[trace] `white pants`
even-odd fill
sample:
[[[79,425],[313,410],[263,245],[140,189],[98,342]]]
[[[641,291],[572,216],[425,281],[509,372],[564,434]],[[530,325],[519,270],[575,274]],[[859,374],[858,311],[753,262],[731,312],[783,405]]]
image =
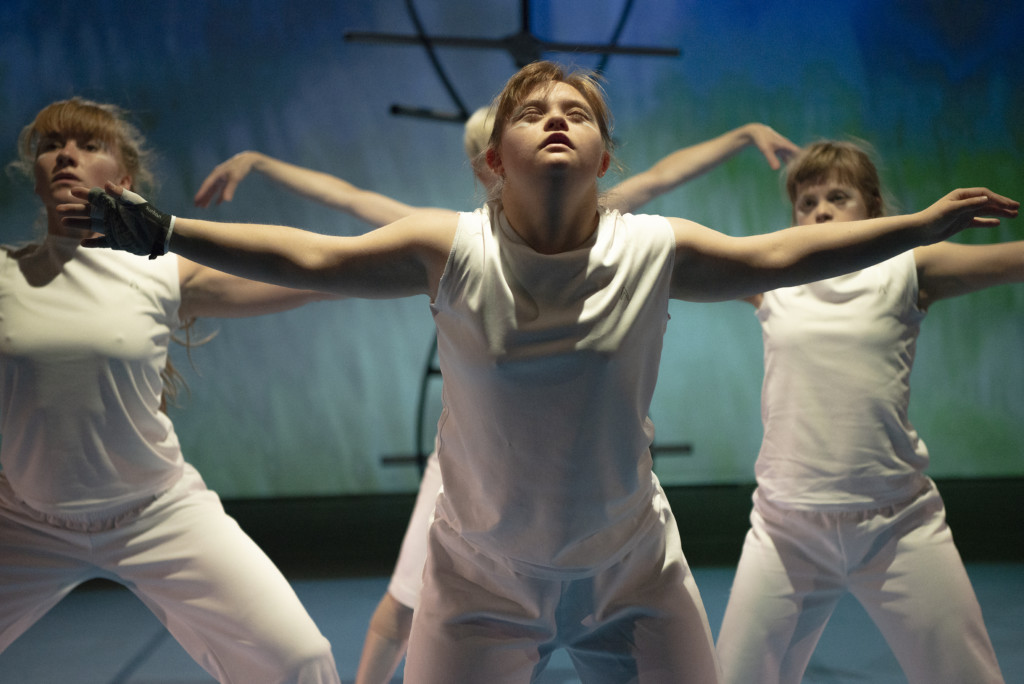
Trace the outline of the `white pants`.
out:
[[[194,659],[222,684],[315,684],[340,682],[329,643],[320,633],[289,584],[273,563],[224,511],[216,494],[207,489],[195,468],[187,466],[181,482],[139,510],[125,512],[114,519],[57,520],[28,508],[18,499],[0,473],[0,652],[80,583],[92,578],[105,578],[124,584],[146,604]]]
[[[390,579],[387,592],[401,604],[414,610],[418,604],[422,587],[423,571],[427,554],[427,541],[430,525],[442,482],[436,450],[428,457],[413,510],[403,538],[398,559]]]
[[[731,684],[798,684],[823,630],[841,596],[849,591],[863,606],[882,633],[911,684],[982,684],[1003,682],[979,606],[946,522],[943,503],[932,482],[909,502],[876,510],[849,512],[792,511],[774,506],[756,492],[751,520],[718,640],[718,650],[726,680]]]
[[[583,683],[712,684],[720,681],[720,673],[703,604],[680,547],[676,523],[661,492],[653,503],[661,520],[622,560],[590,577],[568,580],[544,579],[512,573],[507,567],[479,554],[472,558],[448,550],[442,535],[445,522],[436,520],[431,529],[422,596],[414,617],[405,673],[406,684],[519,684],[535,680],[556,648],[565,647]]]

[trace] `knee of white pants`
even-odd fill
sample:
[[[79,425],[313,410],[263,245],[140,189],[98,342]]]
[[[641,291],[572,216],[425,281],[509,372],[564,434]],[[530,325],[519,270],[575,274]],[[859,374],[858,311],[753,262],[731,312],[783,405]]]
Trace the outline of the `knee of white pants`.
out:
[[[298,658],[291,669],[289,677],[283,680],[280,684],[341,684],[330,644],[324,637],[317,643],[311,645],[307,652]]]

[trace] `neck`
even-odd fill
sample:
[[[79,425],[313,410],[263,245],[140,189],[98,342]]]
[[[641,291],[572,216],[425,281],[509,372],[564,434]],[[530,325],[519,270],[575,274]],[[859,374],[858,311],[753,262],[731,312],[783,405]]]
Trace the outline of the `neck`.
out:
[[[501,192],[502,206],[510,225],[521,238],[537,252],[551,254],[568,251],[580,247],[593,233],[598,223],[597,180],[591,180],[586,184],[574,188],[563,178],[549,179],[538,187],[524,188],[506,182]]]
[[[72,260],[81,248],[79,239],[64,233],[57,233],[49,231],[42,243],[34,243],[18,251],[16,256],[19,268],[30,285],[34,287],[42,287],[48,284],[62,272],[65,264]]]

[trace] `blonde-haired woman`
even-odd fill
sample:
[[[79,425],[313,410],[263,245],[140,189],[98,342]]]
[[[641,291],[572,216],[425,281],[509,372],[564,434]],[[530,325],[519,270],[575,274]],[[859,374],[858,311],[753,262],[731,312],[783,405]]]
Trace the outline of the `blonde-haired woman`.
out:
[[[154,261],[121,252],[81,248],[82,231],[62,225],[55,207],[72,200],[71,187],[114,182],[125,188],[152,186],[143,137],[118,107],[76,98],[47,105],[21,134],[19,167],[31,173],[46,216],[46,237],[27,246],[0,249],[0,464],[0,651],[12,642],[76,586],[95,577],[123,583],[155,613],[188,653],[218,681],[275,684],[338,683],[332,650],[279,570],[224,511],[217,495],[206,488],[200,474],[185,461],[172,422],[163,410],[169,342],[176,331],[194,317],[255,315],[294,307],[326,295],[246,281],[181,258]]]

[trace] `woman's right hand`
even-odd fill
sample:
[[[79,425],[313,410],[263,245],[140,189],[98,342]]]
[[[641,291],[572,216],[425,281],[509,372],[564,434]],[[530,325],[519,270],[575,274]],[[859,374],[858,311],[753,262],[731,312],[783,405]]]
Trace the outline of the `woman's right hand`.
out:
[[[1000,221],[998,217],[1013,218],[1018,215],[1019,202],[993,192],[987,188],[977,187],[954,190],[926,209],[917,214],[922,220],[921,229],[925,234],[920,244],[930,244],[946,240],[962,230],[972,227],[993,227],[999,225]]]
[[[216,166],[202,183],[194,198],[195,205],[206,209],[210,204],[211,200],[215,200],[215,205],[225,201],[232,201],[237,186],[250,172],[260,156],[259,152],[243,151]]]

